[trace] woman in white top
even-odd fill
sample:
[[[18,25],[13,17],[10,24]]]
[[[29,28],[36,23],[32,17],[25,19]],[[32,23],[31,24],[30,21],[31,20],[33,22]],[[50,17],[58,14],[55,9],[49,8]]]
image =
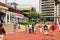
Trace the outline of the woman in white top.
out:
[[[31,33],[32,27],[32,25],[29,25],[29,33]]]

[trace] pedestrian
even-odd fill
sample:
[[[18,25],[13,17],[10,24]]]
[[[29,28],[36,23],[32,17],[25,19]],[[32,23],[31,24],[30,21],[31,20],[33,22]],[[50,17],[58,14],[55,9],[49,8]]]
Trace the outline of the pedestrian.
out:
[[[14,32],[16,32],[17,23],[15,23],[14,26]]]
[[[34,35],[34,23],[32,26],[32,32]]]
[[[18,32],[20,32],[20,24],[18,24]]]
[[[46,23],[44,26],[44,34],[47,35],[48,35],[48,27]]]
[[[50,33],[51,31],[53,37],[54,33],[54,32],[56,28],[56,25],[54,24],[52,24],[50,28]]]
[[[35,22],[34,27],[34,33],[36,33],[36,27],[37,27]]]
[[[40,24],[40,32],[42,32],[42,26],[43,26],[41,21]]]
[[[27,33],[28,31],[28,26],[30,25],[26,24],[25,27]]]
[[[3,20],[0,19],[0,38],[3,40],[4,35],[6,35],[6,32],[3,27]]]
[[[59,31],[60,29],[60,24],[59,26]]]
[[[48,33],[50,31],[50,27],[51,27],[50,23],[47,23],[48,29]]]
[[[29,32],[31,35],[32,31],[32,25],[30,23],[29,28]]]

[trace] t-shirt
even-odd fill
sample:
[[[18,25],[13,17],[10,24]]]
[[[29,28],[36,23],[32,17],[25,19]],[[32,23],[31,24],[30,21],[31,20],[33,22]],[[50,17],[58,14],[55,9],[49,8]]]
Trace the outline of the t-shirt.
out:
[[[51,26],[51,25],[47,25],[48,27],[49,30]]]
[[[36,25],[34,25],[34,30],[36,30]]]
[[[46,24],[44,27],[44,30],[47,30],[48,28],[48,26]]]
[[[29,25],[29,28],[32,28],[32,25]]]

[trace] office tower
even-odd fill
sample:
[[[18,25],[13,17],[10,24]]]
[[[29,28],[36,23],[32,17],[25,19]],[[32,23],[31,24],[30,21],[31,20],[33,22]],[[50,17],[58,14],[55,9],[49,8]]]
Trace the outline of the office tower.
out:
[[[45,17],[46,17],[46,20],[49,21],[54,21],[55,13],[55,1],[53,0],[40,0],[39,3],[40,10],[39,10],[41,14]]]

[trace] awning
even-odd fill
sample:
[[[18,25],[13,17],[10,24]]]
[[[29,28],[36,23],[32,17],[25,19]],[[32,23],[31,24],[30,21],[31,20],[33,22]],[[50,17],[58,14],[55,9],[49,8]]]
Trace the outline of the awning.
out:
[[[8,10],[8,8],[0,5],[0,10]]]

